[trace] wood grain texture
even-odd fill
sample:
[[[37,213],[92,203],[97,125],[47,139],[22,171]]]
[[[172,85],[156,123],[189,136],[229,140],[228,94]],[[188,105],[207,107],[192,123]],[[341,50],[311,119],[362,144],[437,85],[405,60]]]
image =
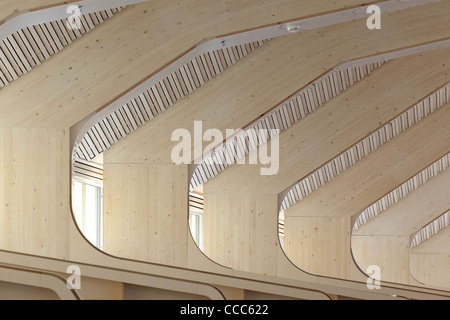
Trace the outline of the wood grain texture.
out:
[[[374,44],[378,51],[389,50],[408,45],[407,36],[411,29],[406,17],[416,17],[412,8],[408,15],[402,16],[402,12],[393,13],[390,17],[386,17],[386,26],[376,34],[376,39],[370,37],[365,28],[359,28],[358,22],[346,23],[337,26],[314,31],[308,31],[281,39],[274,39],[264,48],[254,53],[251,62],[239,64],[239,68],[232,68],[209,85],[192,94],[189,98],[178,103],[174,109],[166,111],[162,119],[154,118],[151,125],[142,127],[139,131],[132,134],[108,151],[111,161],[116,162],[130,161],[135,162],[142,161],[169,162],[171,148],[167,147],[167,141],[174,129],[185,128],[192,131],[193,120],[203,121],[204,129],[215,128],[222,129],[239,129],[251,122],[264,112],[272,108],[303,86],[334,66],[341,61],[373,53]],[[434,38],[445,33],[432,31],[428,35],[424,24],[423,32],[409,44]],[[422,20],[429,16],[434,21],[439,16],[438,11],[433,12],[428,5],[426,11],[420,10]],[[161,139],[153,139],[151,144],[147,143],[136,148],[139,140],[146,140],[150,137],[161,137]],[[334,46],[337,40],[346,45]],[[304,46],[303,43],[315,43],[315,46]],[[279,56],[290,57],[280,62]],[[236,78],[240,79],[239,86],[236,85]],[[216,114],[221,115],[220,120],[216,120]],[[339,41],[333,35],[340,34]],[[388,31],[391,26],[396,32]],[[405,36],[399,36],[403,31]]]
[[[376,150],[384,144],[388,142],[436,110],[450,101],[450,83],[435,92],[384,125],[348,149],[302,180],[289,190],[282,203],[281,210],[284,210],[313,192],[356,163]],[[394,203],[399,198],[403,196],[402,192],[406,193],[426,182],[426,179],[431,177],[445,169],[448,165],[450,157],[449,155],[433,165],[432,167],[415,177],[414,181],[404,186],[398,188],[387,197],[390,201],[379,200],[384,206],[385,202]],[[355,229],[363,221],[369,219],[369,214],[364,211],[355,224]],[[378,208],[378,203],[370,208]],[[371,216],[375,213],[370,210]]]
[[[312,194],[299,203],[285,211],[285,215],[300,216],[318,215],[323,216],[352,216],[361,212],[364,207],[363,203],[371,203],[370,198],[375,200],[402,183],[447,153],[450,148],[450,137],[446,131],[446,122],[450,116],[450,103],[446,105],[381,148],[369,157],[358,163],[342,175],[335,178],[327,185]]]
[[[276,195],[221,194],[213,194],[204,199],[204,253],[217,263],[238,270],[255,272],[275,276],[277,272],[276,263],[278,254],[282,254],[279,250],[277,238],[276,216],[272,214],[276,211]]]
[[[262,177],[259,173],[259,166],[247,166],[237,165],[228,169],[204,185],[205,203],[210,201],[210,210],[221,210],[212,203],[222,193],[233,194],[237,192],[247,193],[251,199],[254,195],[277,194],[297,181],[299,176],[306,175],[326,161],[327,157],[332,157],[365,136],[391,120],[415,104],[420,99],[441,86],[448,80],[446,66],[442,66],[441,58],[445,59],[447,50],[443,50],[389,62],[376,71],[370,76],[348,89],[339,96],[280,134],[280,171],[276,177]],[[337,250],[331,249],[326,253],[327,269],[319,269],[331,275],[332,270],[339,270],[337,276],[341,276],[347,272],[346,276],[350,276],[350,242],[347,234],[350,227],[350,219],[344,229],[338,228],[334,233],[324,232],[324,235],[336,235],[338,239],[348,239],[347,243],[327,238],[328,242],[335,242],[347,246],[340,249],[341,255],[333,260],[329,257]],[[326,204],[330,197],[327,193],[323,198],[311,200],[311,206],[316,202],[328,210],[332,217],[333,207]],[[218,232],[216,227],[210,229],[205,225],[205,235],[222,237],[228,232]],[[244,210],[240,203],[236,202],[223,219],[236,212]],[[304,267],[307,272],[321,263],[322,256],[317,253],[315,262]],[[207,255],[214,260],[217,256],[221,262],[221,249],[216,252],[210,250]],[[318,247],[298,247],[294,246],[292,250],[312,252]],[[379,159],[390,160],[376,155],[381,149],[394,142],[400,135],[373,153]],[[354,178],[349,185],[357,184],[358,177],[364,176],[364,168]],[[252,230],[249,225],[235,225],[235,230]],[[231,251],[243,250],[239,242],[237,247],[229,243]],[[350,189],[337,186],[332,193],[333,194]],[[412,74],[409,65],[424,66],[418,68],[416,73]],[[366,201],[372,192],[360,196],[362,202]],[[441,121],[441,138],[447,137]],[[263,213],[275,217],[277,213],[267,211]],[[346,206],[349,196],[342,200],[342,205]],[[315,207],[310,213],[305,215],[312,216],[316,213]],[[347,208],[338,213],[345,216]],[[386,175],[378,181],[381,183],[386,180]],[[342,141],[335,136],[338,131]],[[401,148],[402,141],[394,147]],[[424,128],[424,135],[430,129]],[[390,166],[384,164],[376,168]],[[361,183],[369,183],[370,178]],[[261,240],[268,235],[260,235]],[[205,215],[209,209],[205,206]],[[443,146],[440,152],[446,151]],[[424,83],[431,86],[425,88]],[[436,158],[428,158],[431,162]],[[222,224],[216,220],[217,226]],[[406,94],[413,91],[414,95]],[[355,190],[361,190],[359,185]],[[343,117],[336,117],[339,113]],[[443,153],[436,153],[437,157]],[[287,221],[284,228],[288,228]],[[307,242],[312,246],[314,242]],[[410,174],[416,173],[413,169]],[[402,134],[407,134],[409,129]],[[387,174],[388,179],[392,174]],[[405,92],[404,95],[397,92]],[[435,140],[435,146],[439,143]],[[424,166],[430,162],[424,162]],[[405,179],[411,176],[405,175]]]
[[[450,240],[450,228],[446,228],[431,238],[412,250],[410,260],[411,258],[411,272],[417,280],[427,285],[444,288],[448,290],[450,287],[450,254],[448,245]]]
[[[450,60],[448,56],[450,49],[442,49],[436,51],[390,61],[375,71],[368,77],[355,84],[305,118],[281,133],[279,153],[280,162],[278,174],[271,176],[261,176],[260,171],[261,165],[235,165],[228,168],[213,179],[207,182],[204,187],[205,193],[234,192],[238,191],[252,193],[280,193],[317,170],[380,128],[391,123],[397,117],[448,81],[448,75]],[[417,72],[411,73],[410,65],[419,66]],[[369,153],[363,147],[361,154],[365,155]],[[352,162],[347,160],[347,167],[351,167]],[[249,163],[249,155],[244,163]]]
[[[86,36],[82,43],[74,44],[69,52],[65,50],[38,72],[34,72],[13,89],[7,88],[2,93],[2,124],[41,125],[60,127],[70,127],[114,99],[115,96],[125,91],[204,39],[257,26],[273,23],[309,14],[319,13],[326,9],[340,9],[344,4],[329,0],[320,4],[312,0],[290,1],[281,6],[273,0],[262,5],[258,2],[221,1],[209,2],[198,0],[192,3],[182,2],[170,2],[159,0],[140,4],[128,8],[117,17]],[[3,107],[10,103],[11,99],[22,105],[28,105],[31,113],[12,112],[7,115]],[[362,1],[351,1],[356,5]],[[33,101],[33,105],[29,105],[29,101]],[[203,23],[197,23],[199,18]]]
[[[104,185],[104,251],[113,255],[131,259],[180,266],[186,266],[188,233],[187,218],[188,209],[187,198],[187,167],[177,167],[172,165],[132,164],[106,164],[104,170],[105,174]]]
[[[350,241],[350,222],[349,218],[314,217],[286,217],[285,222],[285,239],[284,250],[289,260],[302,270],[325,276],[329,276],[341,278],[350,278],[351,268],[351,262],[348,258],[350,255],[350,247],[348,244]],[[327,257],[326,262],[324,262],[323,256]]]
[[[353,229],[356,230],[383,212],[387,210],[401,200],[425,184],[430,180],[444,172],[450,165],[450,154],[447,154],[440,158],[432,164],[415,175],[385,195],[367,208],[359,215],[354,224]]]
[[[68,148],[69,140],[67,131],[55,129],[23,128],[0,128],[0,176],[2,177],[0,185],[0,245],[2,249],[61,258],[68,257],[69,251],[67,237],[70,217],[69,178]]]
[[[12,14],[15,13],[31,9],[38,8],[51,5],[58,4],[62,2],[61,0],[32,0],[34,1],[26,0],[2,0],[0,7],[0,20],[6,18]]]
[[[374,265],[379,266],[381,270],[381,281],[415,285],[420,285],[410,276],[409,267],[409,236],[393,235],[391,236],[381,235],[375,236],[364,236],[352,237],[352,251],[356,262],[360,269],[366,272],[369,266]]]
[[[62,19],[39,24],[18,30],[0,41],[0,88],[7,86],[13,81],[26,74],[52,56],[62,50],[74,41],[93,29],[123,9],[124,8],[120,7],[109,10],[105,10],[88,14],[84,14],[80,16],[80,29],[72,29],[68,27],[68,19]]]

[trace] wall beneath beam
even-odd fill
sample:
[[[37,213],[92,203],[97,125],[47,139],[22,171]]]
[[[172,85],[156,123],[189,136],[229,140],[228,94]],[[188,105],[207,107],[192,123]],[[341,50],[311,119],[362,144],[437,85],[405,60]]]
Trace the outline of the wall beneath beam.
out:
[[[369,266],[374,265],[381,267],[381,282],[385,281],[406,284],[419,285],[410,275],[409,268],[409,246],[410,240],[409,236],[388,236],[378,235],[376,236],[352,236],[352,249],[355,260],[359,267],[365,272]]]
[[[204,253],[215,262],[237,270],[273,275],[277,275],[277,256],[280,252],[277,233],[278,229],[277,221],[278,199],[277,195],[222,194],[208,194],[205,188],[204,205]]]
[[[352,262],[350,248],[350,231],[351,229],[350,218],[345,217],[341,218],[325,217],[285,217],[285,250],[286,254],[293,263],[301,269],[310,272],[326,276],[351,279]],[[323,258],[327,255],[327,259]]]
[[[69,135],[67,130],[40,128],[0,128],[0,249],[60,258],[68,258],[69,248],[69,243],[70,197],[70,186]]]
[[[450,290],[450,250],[449,246],[450,234],[450,228],[447,227],[440,231],[429,239],[423,242],[418,246],[413,248],[410,255],[411,265],[411,273],[414,277],[418,281],[428,286],[433,286]]]
[[[187,166],[177,166],[169,164],[104,164],[104,251],[117,256],[137,260],[181,266],[186,266],[188,230],[187,223],[188,216],[187,185]]]

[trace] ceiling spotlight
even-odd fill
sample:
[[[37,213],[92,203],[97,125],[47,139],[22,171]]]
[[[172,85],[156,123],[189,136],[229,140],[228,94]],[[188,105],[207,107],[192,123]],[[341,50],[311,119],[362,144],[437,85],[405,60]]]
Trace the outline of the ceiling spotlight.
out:
[[[295,23],[296,24],[288,24],[287,27],[286,26],[288,32],[292,33],[296,32],[300,30],[300,28],[299,24]]]

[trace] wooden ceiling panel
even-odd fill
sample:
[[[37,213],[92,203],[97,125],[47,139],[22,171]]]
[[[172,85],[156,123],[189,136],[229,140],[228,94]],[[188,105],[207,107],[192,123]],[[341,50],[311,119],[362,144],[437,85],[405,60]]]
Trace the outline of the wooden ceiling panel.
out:
[[[288,1],[282,6],[275,0],[269,1],[263,6],[257,1],[212,1],[197,0],[193,2],[177,2],[157,0],[130,7],[119,15],[79,41],[44,65],[40,66],[39,71],[28,75],[12,87],[5,88],[1,94],[0,110],[4,116],[0,121],[0,125],[45,126],[70,127],[104,105],[184,52],[205,39],[223,34],[287,20],[362,3],[363,1],[337,2],[329,0],[318,3],[312,0]],[[10,105],[19,105],[20,108],[11,109]]]
[[[348,89],[311,114],[280,134],[279,172],[273,176],[261,176],[260,171],[261,165],[233,165],[205,184],[204,189],[206,193],[228,193],[243,192],[248,193],[279,194],[329,161],[381,127],[387,124],[448,81],[449,63],[448,56],[449,48],[427,53],[388,62],[368,77]],[[410,65],[417,66],[416,71],[412,73]]]
[[[408,15],[402,16],[402,12],[396,12],[385,18],[386,28],[371,34],[376,38],[370,38],[368,30],[358,21],[313,31],[305,32],[280,39],[273,39],[265,47],[252,55],[253,58],[229,70],[217,79],[179,103],[171,110],[151,121],[151,125],[145,126],[114,146],[107,153],[107,157],[111,163],[142,162],[170,162],[171,145],[170,140],[171,132],[182,127],[193,133],[193,120],[203,121],[204,130],[211,128],[224,129],[238,129],[252,122],[263,113],[269,110],[302,87],[342,61],[370,54],[376,51],[390,50],[429,41],[438,34],[449,33],[443,30],[435,32],[436,28],[442,26],[441,22],[431,25],[431,20],[440,19],[434,3],[430,12],[430,6],[426,6],[429,15],[424,14],[424,8],[415,12],[415,8],[408,10]],[[419,12],[424,23],[421,34],[411,33],[411,21],[405,22]],[[448,23],[448,19],[444,18],[442,24]],[[426,16],[433,18],[426,22]],[[289,56],[288,60],[278,58]],[[306,43],[315,43],[309,47]],[[380,34],[385,32],[385,38]],[[431,28],[426,32],[427,26]]]
[[[380,214],[355,231],[353,231],[353,235],[389,235],[410,236],[419,231],[424,226],[438,217],[450,207],[450,199],[449,195],[450,185],[450,170],[446,170],[430,180],[422,186],[415,190]]]

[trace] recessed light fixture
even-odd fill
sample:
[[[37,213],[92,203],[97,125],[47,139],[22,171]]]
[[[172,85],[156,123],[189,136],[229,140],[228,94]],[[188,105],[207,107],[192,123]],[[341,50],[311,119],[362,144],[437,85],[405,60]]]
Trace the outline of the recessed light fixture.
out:
[[[286,26],[286,30],[291,33],[292,33],[296,32],[300,30],[300,27],[298,23],[291,23]]]

